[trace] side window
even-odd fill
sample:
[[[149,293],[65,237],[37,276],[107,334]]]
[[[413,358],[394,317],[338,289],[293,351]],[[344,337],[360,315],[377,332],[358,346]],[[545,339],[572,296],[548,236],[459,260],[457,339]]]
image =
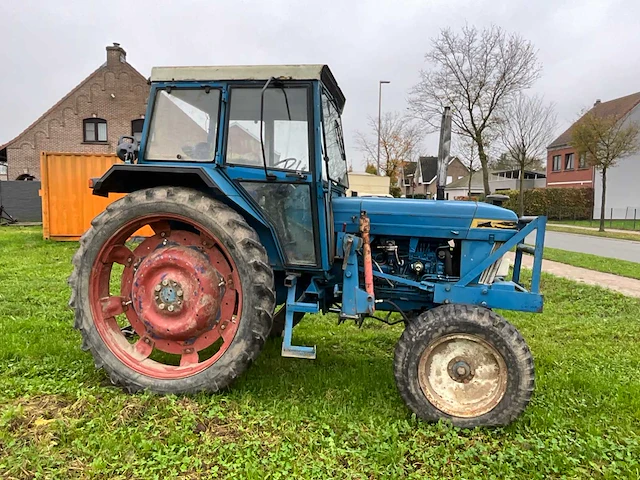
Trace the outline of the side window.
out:
[[[143,129],[144,121],[144,119],[136,119],[131,121],[131,134],[136,140],[136,141],[140,142]]]
[[[227,163],[258,167],[263,167],[263,147],[267,166],[271,168],[301,171],[309,171],[309,158],[308,89],[304,87],[281,88],[271,87],[265,91],[261,122],[261,88],[232,88],[231,90],[226,159]],[[262,132],[262,145],[260,138]]]
[[[249,182],[245,181],[242,185],[264,212],[275,229],[280,243],[283,248],[287,263],[299,265],[316,265],[316,259],[312,212],[311,207],[311,193],[309,184]]]
[[[329,178],[335,182],[348,188],[347,167],[346,158],[342,133],[342,128],[340,116],[337,109],[327,95],[323,92],[322,97],[323,119],[325,154],[328,159],[328,170]]]
[[[213,161],[215,157],[220,99],[220,89],[173,89],[171,90],[161,90],[157,92],[150,124],[145,157],[151,160],[172,160]]]
[[[88,143],[107,142],[107,124],[106,120],[99,118],[91,118],[83,120],[83,142]]]

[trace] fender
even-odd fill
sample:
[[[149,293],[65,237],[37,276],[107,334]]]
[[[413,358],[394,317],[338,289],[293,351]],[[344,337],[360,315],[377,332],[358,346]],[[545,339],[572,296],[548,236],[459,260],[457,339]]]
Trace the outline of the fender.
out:
[[[279,270],[284,264],[284,256],[272,226],[260,211],[247,198],[242,190],[222,172],[217,169],[207,168],[200,166],[131,164],[114,164],[102,177],[90,179],[90,185],[94,195],[107,197],[109,193],[130,193],[138,190],[162,186],[183,187],[192,188],[206,193],[228,205],[240,213],[256,231],[267,251],[272,267]]]

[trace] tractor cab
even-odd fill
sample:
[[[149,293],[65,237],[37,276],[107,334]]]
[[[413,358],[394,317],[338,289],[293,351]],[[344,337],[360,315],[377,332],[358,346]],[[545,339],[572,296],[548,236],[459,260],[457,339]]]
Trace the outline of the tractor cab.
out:
[[[120,151],[125,162],[127,152],[134,149],[138,164],[188,167],[203,173],[217,184],[228,183],[234,194],[249,204],[255,216],[253,228],[268,228],[275,237],[268,255],[273,266],[301,269],[329,269],[332,248],[331,196],[344,196],[347,186],[347,167],[340,115],[346,101],[328,67],[321,65],[292,65],[288,66],[160,67],[152,70],[150,99],[140,146],[125,141]]]

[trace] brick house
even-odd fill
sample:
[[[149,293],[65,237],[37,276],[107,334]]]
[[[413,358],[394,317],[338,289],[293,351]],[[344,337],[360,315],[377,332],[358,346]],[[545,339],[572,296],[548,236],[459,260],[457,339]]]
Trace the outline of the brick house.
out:
[[[435,198],[437,191],[437,184],[436,180],[437,170],[437,157],[429,156],[419,157],[418,162],[408,162],[403,168],[403,174],[404,182],[400,186],[402,190],[401,194],[406,196],[419,195],[424,195],[428,198]],[[453,157],[449,162],[447,169],[447,185],[466,176],[469,172],[467,168],[457,157]]]
[[[0,147],[0,163],[7,163],[7,180],[34,178],[40,180],[40,151],[68,152],[114,153],[119,137],[123,135],[140,135],[149,93],[149,86],[146,79],[126,61],[126,52],[118,43],[106,47],[106,61],[64,97],[16,137]]]
[[[562,188],[594,187],[595,172],[593,167],[587,165],[584,158],[578,158],[577,152],[570,146],[572,125],[547,147],[547,187]],[[625,115],[632,111],[640,102],[640,92],[606,102],[596,101],[592,109],[596,113],[603,116],[616,115]]]

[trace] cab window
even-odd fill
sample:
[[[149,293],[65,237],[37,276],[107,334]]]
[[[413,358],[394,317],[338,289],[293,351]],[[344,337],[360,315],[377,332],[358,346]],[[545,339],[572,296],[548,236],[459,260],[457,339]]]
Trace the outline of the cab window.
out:
[[[220,89],[169,89],[157,91],[146,146],[146,158],[152,160],[195,161],[213,161],[215,156],[220,98]]]
[[[328,164],[328,173],[330,180],[346,187],[348,187],[346,156],[342,132],[342,128],[340,116],[337,109],[331,99],[323,91],[322,98],[324,139],[325,156]]]
[[[309,153],[308,88],[304,87],[270,87],[265,91],[263,110],[261,117],[261,88],[236,87],[231,89],[226,159],[226,163],[263,168],[263,147],[267,168],[309,172]]]

